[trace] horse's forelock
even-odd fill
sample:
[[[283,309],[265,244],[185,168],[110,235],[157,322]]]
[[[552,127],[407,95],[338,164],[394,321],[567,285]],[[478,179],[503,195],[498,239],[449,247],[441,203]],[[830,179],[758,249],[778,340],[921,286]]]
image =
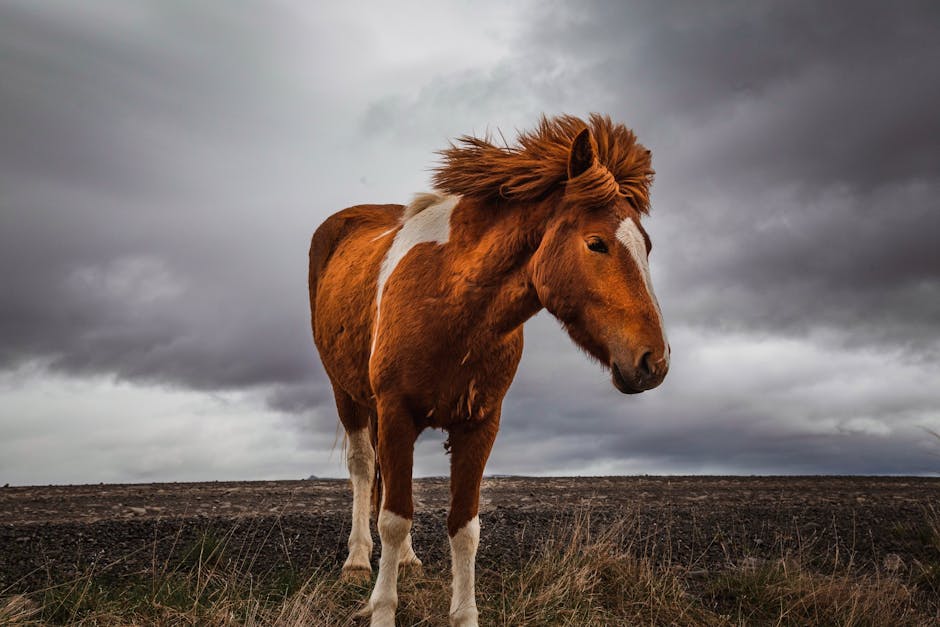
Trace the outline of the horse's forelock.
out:
[[[620,186],[611,172],[605,167],[597,163],[580,175],[566,182],[566,196],[569,202],[578,204],[595,205],[605,205],[611,203],[619,196],[623,196]]]

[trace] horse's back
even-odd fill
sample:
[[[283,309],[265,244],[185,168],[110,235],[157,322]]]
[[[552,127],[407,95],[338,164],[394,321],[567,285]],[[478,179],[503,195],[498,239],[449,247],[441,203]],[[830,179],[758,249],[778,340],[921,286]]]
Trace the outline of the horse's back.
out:
[[[309,256],[309,287],[313,335],[324,366],[333,383],[361,403],[368,403],[372,400],[368,377],[368,367],[379,266],[392,240],[389,232],[399,225],[403,205],[360,205],[345,209],[330,216],[317,229],[312,237]]]
[[[403,206],[395,204],[386,205],[359,205],[347,208],[331,215],[317,228],[312,237],[309,254],[311,290],[316,287],[317,280],[339,244],[345,239],[363,234],[373,229],[386,230],[397,225]]]

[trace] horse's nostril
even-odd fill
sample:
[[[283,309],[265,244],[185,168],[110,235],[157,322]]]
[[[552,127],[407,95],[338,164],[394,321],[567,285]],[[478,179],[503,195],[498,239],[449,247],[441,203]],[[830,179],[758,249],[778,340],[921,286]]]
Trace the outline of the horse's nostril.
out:
[[[648,350],[642,354],[637,365],[637,373],[644,378],[648,378],[652,376],[653,372],[652,361],[652,351]]]

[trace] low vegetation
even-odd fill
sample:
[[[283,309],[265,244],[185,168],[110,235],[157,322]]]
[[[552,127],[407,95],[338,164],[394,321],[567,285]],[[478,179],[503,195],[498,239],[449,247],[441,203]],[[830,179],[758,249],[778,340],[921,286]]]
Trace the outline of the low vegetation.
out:
[[[482,624],[491,625],[926,625],[940,622],[940,516],[930,509],[918,529],[936,549],[934,562],[863,568],[841,562],[821,570],[816,556],[782,554],[777,560],[750,558],[717,571],[661,565],[652,548],[629,542],[638,530],[619,524],[596,531],[586,515],[555,533],[529,561],[518,568],[478,568],[478,598]],[[74,579],[22,594],[0,594],[0,625],[76,624],[81,625],[361,625],[369,622],[356,614],[369,593],[370,582],[344,582],[336,569],[302,574],[288,569],[263,578],[252,575],[244,556],[226,554],[226,539],[207,535],[181,552],[174,563],[155,564],[145,572],[113,578],[106,567],[92,569]],[[399,625],[445,625],[449,598],[449,574],[446,570],[403,573],[400,586]]]

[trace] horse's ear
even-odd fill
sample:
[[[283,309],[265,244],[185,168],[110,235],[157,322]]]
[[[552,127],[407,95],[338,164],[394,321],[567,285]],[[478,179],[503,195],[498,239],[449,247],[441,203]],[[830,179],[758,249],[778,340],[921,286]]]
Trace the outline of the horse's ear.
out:
[[[573,179],[586,171],[593,166],[597,158],[597,150],[594,138],[588,128],[584,128],[575,138],[572,143],[569,156],[568,167],[568,178]]]

